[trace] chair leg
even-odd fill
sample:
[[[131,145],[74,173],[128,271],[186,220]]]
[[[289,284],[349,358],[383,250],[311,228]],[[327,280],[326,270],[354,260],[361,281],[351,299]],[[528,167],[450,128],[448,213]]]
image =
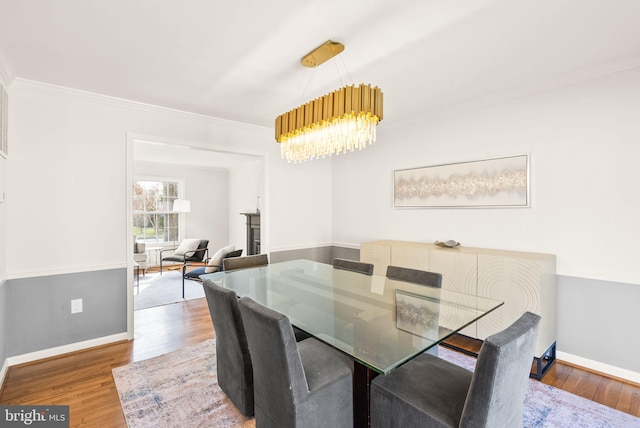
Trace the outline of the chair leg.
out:
[[[160,256],[160,274],[161,276],[163,272],[162,269],[162,259]]]
[[[185,282],[186,268],[186,264],[183,264],[182,273],[182,297],[184,300],[185,296]]]

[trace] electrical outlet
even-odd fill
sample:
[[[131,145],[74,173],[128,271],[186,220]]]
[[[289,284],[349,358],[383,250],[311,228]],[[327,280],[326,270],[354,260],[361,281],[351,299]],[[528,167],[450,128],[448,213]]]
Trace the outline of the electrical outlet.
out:
[[[73,299],[75,300],[71,300],[71,312],[72,314],[79,313],[83,312],[83,304],[82,299]]]

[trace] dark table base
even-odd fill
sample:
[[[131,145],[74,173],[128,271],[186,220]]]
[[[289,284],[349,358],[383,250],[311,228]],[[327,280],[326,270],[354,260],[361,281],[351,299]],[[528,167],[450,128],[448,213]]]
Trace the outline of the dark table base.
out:
[[[354,427],[359,428],[368,428],[370,424],[370,386],[371,382],[378,374],[378,373],[354,360],[353,393]]]

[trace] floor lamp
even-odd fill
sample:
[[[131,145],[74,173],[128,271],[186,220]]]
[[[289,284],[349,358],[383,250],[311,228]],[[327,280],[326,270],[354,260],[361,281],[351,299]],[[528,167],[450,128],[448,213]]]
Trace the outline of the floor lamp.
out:
[[[191,209],[190,200],[182,199],[175,199],[173,205],[173,207],[172,211],[174,212],[181,213],[187,213],[191,211]],[[176,247],[175,241],[174,240],[174,250]]]

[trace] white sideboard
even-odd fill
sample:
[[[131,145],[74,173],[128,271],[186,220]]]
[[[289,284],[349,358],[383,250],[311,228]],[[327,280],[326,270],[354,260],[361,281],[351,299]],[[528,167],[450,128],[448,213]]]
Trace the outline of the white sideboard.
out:
[[[541,377],[555,358],[556,326],[556,255],[549,254],[509,251],[459,246],[451,248],[442,247],[427,243],[385,240],[360,243],[360,261],[374,264],[374,274],[384,276],[389,265],[413,268],[441,273],[443,277],[442,288],[504,301],[504,305],[460,332],[474,338],[482,339],[507,327],[512,323],[526,310],[541,315],[535,352],[538,367],[534,376]]]

